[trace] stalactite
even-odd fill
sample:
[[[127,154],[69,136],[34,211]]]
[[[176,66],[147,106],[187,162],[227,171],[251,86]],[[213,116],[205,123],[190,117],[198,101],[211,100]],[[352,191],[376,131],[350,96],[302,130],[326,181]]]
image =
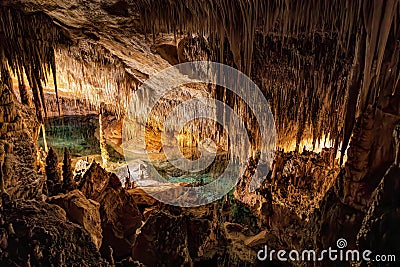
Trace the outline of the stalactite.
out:
[[[22,76],[21,73],[19,73],[17,79],[18,77],[18,84],[19,92],[21,100],[21,103],[28,106],[30,105],[29,97],[27,89]]]
[[[274,110],[279,136],[285,138],[289,132],[294,134],[298,146],[311,137],[313,147],[325,136],[334,141],[337,149],[342,142],[342,152],[346,148],[352,132],[355,119],[369,103],[379,107],[380,96],[399,91],[398,80],[393,82],[391,76],[399,77],[398,56],[387,57],[388,46],[398,42],[400,35],[398,24],[400,6],[398,0],[381,1],[345,0],[300,0],[296,1],[278,0],[267,1],[255,0],[206,0],[202,1],[140,0],[135,3],[145,27],[155,38],[159,32],[184,32],[199,38],[185,52],[189,58],[195,59],[208,43],[205,57],[237,67],[258,81]],[[59,46],[63,37],[60,31],[47,16],[39,13],[25,14],[10,8],[1,7],[0,12],[1,52],[1,79],[8,84],[10,71],[19,79],[21,101],[27,102],[23,81],[23,71],[32,89],[38,120],[43,121],[46,111],[43,89],[49,72],[52,71],[57,100],[58,96],[57,80],[61,79],[76,96],[88,99],[91,104],[100,107],[101,103],[110,99],[109,110],[121,116],[131,102],[131,95],[146,77],[139,78],[127,67],[125,63],[106,48],[90,40],[77,41],[69,50]],[[150,97],[151,91],[134,97],[137,111],[146,106],[142,102]],[[62,73],[65,77],[57,77],[57,73]]]
[[[61,42],[62,36],[60,31],[48,16],[41,13],[26,14],[21,11],[8,7],[0,7],[0,31],[1,35],[0,49],[2,57],[2,72],[1,74],[4,81],[7,77],[10,69],[18,79],[19,85],[21,102],[25,104],[29,103],[23,81],[23,72],[25,72],[33,93],[33,100],[37,112],[37,116],[40,122],[43,122],[42,111],[46,116],[46,110],[43,89],[46,83],[49,70],[55,71],[55,63],[54,50],[55,46]],[[54,79],[55,85],[57,89],[56,79]]]
[[[48,147],[46,135],[45,125],[43,123],[40,128],[42,133],[42,136],[44,144],[45,152],[48,152]]]
[[[254,66],[254,58],[263,59],[262,64],[266,64],[272,69],[283,62],[267,63],[274,60],[270,54],[259,56],[260,47],[268,46],[268,39],[273,38],[278,45],[292,54],[287,66],[275,71],[269,70],[270,77],[261,76],[271,81],[260,83],[271,87],[266,89],[268,95],[272,95],[271,105],[275,105],[275,115],[284,110],[288,117],[276,117],[280,137],[286,135],[282,131],[297,131],[297,140],[307,138],[301,131],[311,131],[314,145],[323,136],[327,136],[338,145],[342,142],[342,152],[346,148],[351,135],[355,119],[367,104],[378,105],[384,88],[381,77],[387,77],[387,70],[383,70],[384,55],[388,48],[388,43],[392,43],[399,39],[398,24],[400,4],[398,0],[382,1],[358,1],[338,0],[328,1],[310,0],[290,1],[282,0],[264,1],[252,0],[248,1],[236,0],[176,1],[165,0],[143,1],[138,2],[145,25],[154,25],[156,32],[175,31],[174,27],[183,31],[208,36],[208,40],[216,43],[213,50],[214,60],[226,62],[225,40],[226,40],[235,65],[248,74],[252,73],[251,69],[258,71],[259,65]],[[321,42],[315,42],[319,38],[333,44],[324,51],[318,51],[321,47]],[[292,70],[289,76],[280,75],[279,72],[286,67]],[[348,79],[351,60],[357,65],[357,71],[352,70]],[[354,51],[356,36],[362,45]],[[313,112],[312,116],[303,117],[304,111]],[[283,85],[274,89],[274,80]],[[257,34],[264,36],[262,41],[257,41]],[[366,34],[358,37],[358,32],[365,30]],[[257,48],[257,57],[252,55]],[[392,58],[391,67],[396,64]]]
[[[124,112],[129,107],[131,95],[136,89],[141,82],[131,73],[127,70],[127,66],[117,57],[111,54],[111,52],[99,45],[94,44],[88,41],[81,41],[77,47],[71,47],[68,51],[64,49],[57,51],[56,56],[57,67],[61,81],[67,85],[66,89],[79,98],[87,99],[89,103],[98,108],[99,108],[103,102],[107,105],[107,110],[119,116],[123,116]]]
[[[61,115],[61,110],[59,100],[57,78],[56,60],[55,58],[54,49],[50,49],[49,59],[50,63],[50,66],[53,77],[54,84],[56,96],[56,99],[57,109],[60,117]]]
[[[353,129],[355,123],[356,115],[357,101],[361,87],[361,83],[362,73],[361,67],[364,59],[363,54],[365,47],[364,31],[361,28],[361,32],[357,34],[357,38],[355,50],[355,55],[352,68],[349,77],[348,89],[346,105],[346,110],[344,123],[343,130],[343,140],[342,144],[340,162],[342,166],[344,154],[347,148]]]

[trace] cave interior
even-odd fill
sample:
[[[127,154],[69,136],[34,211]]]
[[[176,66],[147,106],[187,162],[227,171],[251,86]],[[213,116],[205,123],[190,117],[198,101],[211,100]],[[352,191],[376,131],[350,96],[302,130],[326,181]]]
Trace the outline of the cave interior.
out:
[[[267,266],[385,266],[400,266],[400,21],[400,0],[108,0],[0,0],[0,266]],[[298,251],[334,248],[372,252],[370,258],[300,260],[295,258],[284,261],[276,254],[266,260],[259,257],[266,246],[275,250]],[[222,84],[207,82],[221,77]]]

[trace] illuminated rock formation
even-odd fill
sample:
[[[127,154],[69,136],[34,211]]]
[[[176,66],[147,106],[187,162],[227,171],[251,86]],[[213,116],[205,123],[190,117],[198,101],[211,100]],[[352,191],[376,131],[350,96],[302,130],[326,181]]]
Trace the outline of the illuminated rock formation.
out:
[[[399,65],[400,59],[399,0],[357,0],[270,0],[143,1],[113,0],[80,2],[75,0],[46,1],[36,0],[0,1],[0,191],[5,191],[0,223],[0,265],[106,265],[105,258],[112,264],[140,265],[139,260],[148,265],[251,265],[256,263],[255,253],[266,242],[283,249],[325,248],[333,246],[338,238],[346,238],[349,249],[380,247],[376,252],[400,253],[393,244],[397,244],[399,213],[398,191],[400,98]],[[62,181],[55,149],[49,149],[44,172],[38,160],[38,129],[51,117],[78,113],[83,116],[91,114],[99,124],[83,129],[92,134],[99,125],[97,148],[101,151],[104,166],[114,163],[106,147],[112,147],[122,155],[122,127],[129,106],[133,107],[137,121],[131,132],[146,131],[147,143],[134,148],[141,153],[150,152],[158,171],[178,178],[186,174],[166,161],[160,138],[165,118],[172,108],[197,96],[212,97],[227,104],[243,119],[253,147],[248,160],[250,165],[236,186],[233,194],[211,205],[192,210],[164,206],[148,196],[142,188],[124,189],[119,178],[94,163],[72,178],[71,161],[66,151]],[[227,64],[244,72],[257,84],[271,107],[277,130],[277,151],[272,170],[258,191],[248,191],[257,160],[256,154],[260,144],[260,130],[253,114],[241,99],[230,91],[218,86],[188,85],[163,97],[149,118],[143,116],[147,104],[160,93],[158,88],[139,90],[140,85],[160,71],[176,64],[197,60],[212,60]],[[200,156],[199,147],[218,150],[215,173],[223,171],[228,157],[245,148],[230,145],[223,128],[214,124],[196,121],[184,129],[167,129],[179,134],[177,140],[184,156],[192,160]],[[202,137],[216,137],[215,147],[201,142]],[[177,183],[170,187],[203,185],[204,180],[194,183]],[[66,211],[44,202],[49,197]],[[195,133],[197,129],[205,129],[201,134]],[[192,108],[182,113],[196,112]]]

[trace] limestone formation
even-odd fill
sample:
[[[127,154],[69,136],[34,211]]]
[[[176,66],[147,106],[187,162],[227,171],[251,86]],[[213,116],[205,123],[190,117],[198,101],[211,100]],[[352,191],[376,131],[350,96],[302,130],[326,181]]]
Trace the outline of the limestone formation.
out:
[[[61,178],[61,174],[59,166],[58,155],[56,151],[51,147],[50,146],[46,159],[46,165],[45,169],[46,175],[46,182],[48,190],[49,195],[55,195],[61,192],[62,181]]]
[[[15,97],[13,93],[8,87],[7,85],[3,85],[2,91],[1,89],[0,92],[0,106],[1,104],[0,113],[0,123],[10,123],[14,122],[17,112],[14,100]]]
[[[90,236],[83,227],[68,221],[65,211],[59,206],[31,200],[29,201],[17,201],[14,207],[6,207],[0,212],[4,222],[0,227],[0,244],[2,252],[0,255],[0,266],[24,266],[30,256],[30,261],[33,266],[53,265],[58,266],[63,265],[108,266],[106,262],[101,258]],[[13,225],[13,230],[6,226]]]
[[[63,184],[63,191],[67,192],[70,191],[74,190],[76,188],[76,184],[74,180],[74,177],[73,172],[71,159],[70,152],[68,148],[64,148],[64,154],[62,170]]]
[[[119,258],[130,255],[131,250],[137,229],[141,226],[141,222],[142,216],[131,196],[126,192],[117,176],[107,172],[97,163],[92,163],[83,176],[79,188],[87,198],[97,201],[100,205],[101,226],[103,231],[103,242],[100,250],[103,255],[107,255],[109,245],[113,249],[115,258]]]
[[[92,200],[88,200],[79,190],[75,190],[65,194],[59,195],[49,198],[48,202],[59,206],[65,210],[67,217],[71,222],[76,223],[80,225],[88,232],[92,239],[92,240],[98,250],[100,248],[102,241],[102,234],[100,214],[100,204]]]
[[[4,158],[2,164],[0,164],[2,169],[1,173],[2,175],[0,187],[1,189],[1,193],[5,193],[5,190],[4,185],[5,181],[12,181],[13,173],[14,169],[13,168],[13,163],[12,159],[13,149],[12,144],[6,142],[5,144],[4,142]]]
[[[224,0],[133,0],[76,1],[1,0],[0,9],[0,266],[225,266],[249,266],[269,264],[279,266],[321,266],[380,265],[366,262],[257,262],[257,251],[266,245],[276,250],[326,249],[335,246],[339,237],[348,240],[347,249],[371,250],[375,253],[399,255],[399,223],[400,113],[399,0],[272,0],[268,1]],[[233,146],[221,124],[193,122],[194,128],[172,137],[176,124],[167,130],[162,123],[173,108],[186,101],[198,97],[214,98],[226,104],[242,119],[252,146],[240,164],[249,163],[234,189],[223,199],[202,207],[186,208],[165,205],[149,196],[145,189],[154,190],[160,187],[157,183],[147,187],[145,177],[153,178],[142,166],[128,177],[108,172],[97,163],[86,162],[74,178],[71,164],[77,159],[65,149],[62,174],[55,149],[51,148],[43,168],[38,160],[39,128],[58,116],[57,120],[69,119],[60,115],[91,115],[96,121],[96,127],[87,127],[86,136],[97,132],[96,150],[83,156],[102,159],[105,168],[122,167],[123,141],[132,136],[134,154],[154,154],[155,168],[170,179],[171,197],[183,199],[176,188],[207,185],[243,147]],[[161,90],[171,76],[153,87],[141,85],[161,71],[179,63],[200,60],[216,61],[240,70],[258,86],[274,116],[268,123],[276,128],[277,149],[271,172],[256,191],[249,190],[257,163],[264,167],[265,162],[256,160],[257,152],[266,145],[275,149],[275,145],[262,139],[261,125],[257,118],[260,114],[240,97],[222,86],[189,83],[165,95]],[[189,159],[198,158],[201,136],[192,132],[198,126],[217,146],[217,156],[212,167],[191,177],[163,157],[165,150],[158,137],[164,132],[183,147],[182,154]],[[249,97],[259,107],[254,91],[244,88]],[[136,120],[132,128],[123,126],[131,116]],[[147,135],[144,141],[136,136],[143,129]],[[230,116],[217,112],[224,122],[229,122]],[[199,109],[189,109],[182,115],[198,113]],[[399,266],[397,261],[381,264],[387,266]],[[226,81],[241,85],[234,76]],[[151,116],[146,112],[155,99]],[[140,180],[136,185],[131,182],[136,174]],[[83,139],[77,147],[90,146]],[[201,148],[211,148],[206,141]],[[119,153],[110,153],[111,147]]]
[[[4,144],[2,143],[0,143],[0,188],[1,194],[5,193],[5,189],[4,182],[5,178],[3,174],[3,168],[5,156],[5,151]]]
[[[386,255],[397,255],[400,253],[400,249],[397,245],[400,241],[400,234],[398,228],[390,226],[400,224],[400,213],[399,209],[400,201],[399,195],[400,191],[399,176],[400,178],[400,167],[394,163],[388,170],[375,190],[373,194],[372,203],[365,216],[357,236],[357,245],[362,250],[370,250],[377,254]],[[361,262],[358,266],[367,266],[365,262]]]
[[[133,258],[138,260],[148,266],[155,266],[163,264],[183,266],[192,264],[188,247],[189,243],[187,230],[184,219],[185,218],[173,216],[165,213],[158,213],[148,218],[146,223],[142,228],[141,233],[136,239],[132,254]]]
[[[400,167],[400,124],[397,124],[393,133],[393,136],[395,145],[394,150],[395,148],[395,161],[394,161],[397,166]]]

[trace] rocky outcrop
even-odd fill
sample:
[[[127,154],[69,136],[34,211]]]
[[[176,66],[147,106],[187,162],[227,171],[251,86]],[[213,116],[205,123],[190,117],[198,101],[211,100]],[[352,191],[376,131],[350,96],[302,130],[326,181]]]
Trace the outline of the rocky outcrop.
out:
[[[246,205],[260,221],[260,225],[269,225],[269,221],[272,214],[272,197],[270,193],[263,195],[258,192],[251,192],[250,187],[251,182],[252,178],[252,173],[255,171],[256,163],[251,157],[249,163],[249,167],[239,181],[235,188],[234,195],[237,200],[240,201]]]
[[[399,181],[400,173],[399,157],[400,145],[400,124],[398,124],[393,132],[394,144],[395,153],[396,157],[394,162],[384,175],[380,183],[373,193],[372,202],[363,220],[362,225],[357,237],[357,245],[362,250],[371,250],[374,254],[387,255],[399,255],[400,251],[398,244],[400,241],[400,233],[397,227],[392,226],[400,224],[400,179]],[[367,266],[367,263],[363,262],[359,266]]]
[[[305,218],[309,218],[320,206],[320,202],[334,182],[339,171],[339,167],[331,162],[331,157],[332,149],[325,149],[320,153],[316,153],[304,150],[302,153],[277,151],[275,160],[271,172],[267,177],[260,189],[252,192],[249,188],[252,176],[252,169],[254,170],[256,162],[252,159],[249,160],[249,167],[239,181],[235,188],[234,195],[237,200],[241,202],[257,217],[260,226],[272,229],[280,236],[291,236],[285,240],[291,245],[302,246],[298,241],[302,238],[297,232],[300,228],[304,226],[302,222]]]
[[[5,164],[3,166],[5,176],[3,180],[5,190],[13,199],[22,198],[40,198],[42,194],[42,190],[44,182],[43,176],[38,173],[36,167],[36,147],[35,143],[37,135],[38,123],[32,110],[18,102],[13,92],[7,86],[2,84],[0,88],[0,147],[7,143],[9,148],[9,152],[3,155]]]
[[[157,200],[152,197],[142,189],[137,187],[138,188],[135,188],[127,190],[127,193],[132,196],[132,197],[137,206],[141,208],[146,208],[152,206],[158,202]]]
[[[52,266],[108,266],[107,262],[102,259],[96,247],[87,231],[81,226],[68,221],[65,211],[59,206],[36,201],[22,201],[24,202],[8,203],[3,206],[4,210],[0,212],[1,216],[0,231],[0,246],[1,250],[0,257],[0,266]]]
[[[164,264],[166,266],[192,266],[192,260],[190,257],[188,246],[189,244],[188,235],[185,218],[182,216],[175,216],[162,212],[157,212],[157,213],[149,217],[143,227],[142,227],[133,247],[132,255],[134,259],[138,260],[148,266],[159,266]]]
[[[346,238],[349,250],[357,248],[357,234],[363,225],[363,233],[367,232],[366,221],[371,220],[371,215],[368,215],[373,207],[371,206],[375,189],[378,185],[390,165],[395,159],[395,155],[393,147],[393,130],[399,118],[392,114],[386,113],[380,109],[375,109],[370,105],[364,114],[358,118],[353,134],[347,154],[348,159],[338,176],[333,187],[328,192],[321,203],[321,207],[316,215],[315,220],[316,229],[314,238],[316,247],[322,248],[331,246],[340,238]],[[382,213],[381,216],[387,216]]]
[[[392,145],[392,134],[395,124],[398,119],[397,117],[383,112],[381,109],[375,110],[370,105],[367,110],[358,120],[347,153],[348,160],[345,165],[345,173],[338,178],[337,195],[341,198],[341,202],[364,212],[365,212],[371,201],[371,194],[378,184],[393,160],[394,156]]]
[[[67,217],[71,222],[76,223],[82,226],[89,234],[91,236],[92,240],[98,250],[100,248],[102,241],[102,234],[100,214],[99,207],[100,209],[100,204],[91,199],[87,199],[79,190],[75,190],[69,193],[58,195],[50,198],[48,202],[59,206],[65,210]]]
[[[363,220],[362,225],[357,237],[357,245],[362,250],[370,250],[376,255],[395,255],[397,258],[400,253],[400,249],[398,245],[400,241],[400,232],[397,226],[400,224],[400,179],[400,168],[396,165],[392,165],[387,172],[373,194],[374,195],[372,203],[366,215]],[[363,262],[359,266],[367,266],[367,263]]]
[[[99,198],[106,188],[110,180],[111,174],[101,167],[99,163],[93,162],[78,181],[78,185],[79,189],[87,198],[95,200]]]
[[[237,223],[225,222],[224,215],[225,211],[221,210],[222,206],[222,202],[200,207],[192,208],[183,208],[164,205],[160,205],[147,213],[147,218],[136,239],[132,252],[132,258],[141,262],[148,266],[257,266],[256,252],[264,246],[265,242],[276,248],[283,248],[278,239],[270,232],[266,231],[262,231],[257,234],[254,233],[247,227]]]
[[[335,193],[333,188],[329,190],[324,198],[321,202],[321,206],[314,215],[316,216],[312,218],[312,224],[315,228],[312,233],[312,237],[317,248],[327,248],[336,244],[337,240],[340,238],[345,238],[348,243],[347,249],[356,249],[356,233],[359,231],[364,215],[363,213],[349,206],[342,203]],[[330,264],[325,266],[331,266]]]
[[[56,195],[61,192],[62,188],[61,170],[60,169],[58,165],[59,165],[58,154],[51,146],[47,154],[46,161],[46,165],[45,169],[46,175],[46,183],[48,191],[48,195],[51,196]]]
[[[68,148],[64,148],[64,154],[62,170],[63,181],[62,188],[63,192],[68,192],[73,190],[76,188],[76,184],[74,180],[73,168],[72,167],[72,162],[69,149]]]
[[[104,256],[109,252],[109,245],[113,250],[113,254],[116,259],[120,259],[131,254],[131,250],[137,229],[142,225],[142,216],[137,206],[131,196],[122,188],[122,184],[117,176],[104,170],[99,164],[94,162],[84,174],[80,182],[79,188],[88,199],[94,200],[100,204],[100,209],[101,225],[103,237],[103,242],[100,250]]]

